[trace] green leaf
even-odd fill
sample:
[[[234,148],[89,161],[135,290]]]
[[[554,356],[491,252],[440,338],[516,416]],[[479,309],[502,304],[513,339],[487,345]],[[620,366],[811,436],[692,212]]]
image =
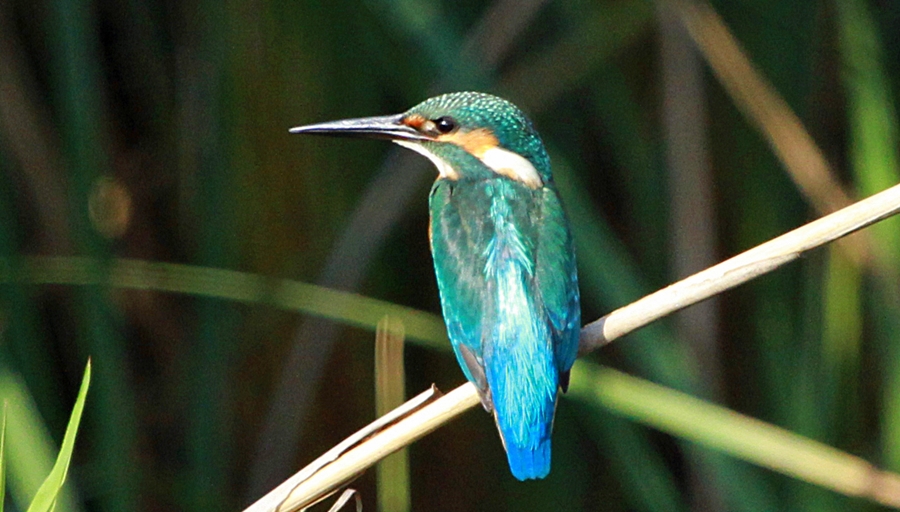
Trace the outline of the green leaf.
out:
[[[4,400],[2,416],[2,424],[0,424],[0,512],[2,512],[4,507],[5,499],[6,466],[5,459],[6,421],[7,423],[7,402]]]
[[[900,500],[895,494],[873,487],[872,482],[884,480],[886,488],[900,483],[896,475],[879,471],[865,460],[811,439],[678,391],[607,368],[579,361],[573,369],[569,392],[571,398],[599,407],[693,443],[848,496],[863,497],[895,506]]]
[[[57,497],[64,483],[73,452],[75,439],[81,419],[91,376],[91,364],[89,359],[87,364],[81,387],[68,424],[59,454],[52,470],[37,492],[27,512],[49,512],[54,509]]]
[[[254,304],[265,304],[291,311],[297,311],[339,321],[356,326],[375,330],[379,320],[387,314],[403,323],[407,339],[426,347],[448,351],[450,346],[441,317],[433,314],[352,293],[286,279],[275,279],[255,274],[198,266],[116,258],[108,269],[104,269],[98,259],[79,257],[31,257],[26,259],[27,275],[15,274],[0,265],[0,284],[21,281],[36,284],[100,285],[112,287],[188,294]]]

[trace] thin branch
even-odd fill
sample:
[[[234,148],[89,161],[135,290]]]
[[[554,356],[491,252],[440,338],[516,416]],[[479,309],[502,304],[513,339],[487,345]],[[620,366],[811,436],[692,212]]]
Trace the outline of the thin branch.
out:
[[[417,411],[429,403],[434,403],[439,393],[433,385],[431,388],[423,392],[356,432],[296,473],[245,510],[245,512],[259,512],[277,510],[283,510],[280,506],[298,485],[308,480],[322,468],[336,461],[351,450],[387,427]],[[355,474],[350,474],[350,476],[336,481],[333,485],[327,489],[322,489],[307,496],[307,500],[299,504],[297,508],[309,506],[325,498],[342,485],[352,480]]]
[[[580,353],[587,353],[655,320],[720,293],[773,270],[800,257],[802,253],[838,239],[892,215],[900,212],[900,184],[895,186],[787,233],[625,306],[582,328]]]
[[[900,184],[829,215],[807,224],[619,309],[584,327],[581,333],[581,354],[587,353],[666,315],[696,303],[762,275],[798,258],[802,253],[830,242],[900,212]],[[275,509],[263,507],[262,503],[281,503],[277,510],[281,512],[296,510],[339,487],[386,456],[424,436],[479,403],[477,392],[472,383],[466,383],[367,439],[302,481],[295,476],[291,478],[292,489],[286,499],[274,501],[272,496],[277,490],[283,495],[287,489],[284,483],[244,512],[261,512]]]
[[[345,442],[340,444],[356,444],[353,448],[345,451],[330,464],[322,466],[322,457],[296,474],[248,508],[243,512],[267,512],[271,511],[286,512],[299,510],[314,503],[334,492],[342,485],[354,479],[363,471],[385,457],[421,438],[481,402],[472,383],[468,383],[419,408],[417,404],[411,407],[415,411],[358,444]],[[418,397],[404,404],[401,408],[408,408]],[[309,474],[311,465],[313,473],[305,479],[301,477]],[[372,430],[366,427],[361,432]]]

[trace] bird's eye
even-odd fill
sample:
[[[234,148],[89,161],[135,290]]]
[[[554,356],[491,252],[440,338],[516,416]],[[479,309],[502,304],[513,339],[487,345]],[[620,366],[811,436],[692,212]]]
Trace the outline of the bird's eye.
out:
[[[452,117],[448,116],[443,116],[438,118],[433,121],[437,130],[441,133],[446,134],[451,132],[457,128],[457,123]]]

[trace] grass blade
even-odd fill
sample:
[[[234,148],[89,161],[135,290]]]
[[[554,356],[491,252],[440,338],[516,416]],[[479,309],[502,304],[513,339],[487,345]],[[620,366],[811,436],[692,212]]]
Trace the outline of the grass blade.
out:
[[[573,371],[570,392],[573,397],[607,408],[615,413],[700,445],[799,479],[850,496],[863,497],[900,509],[900,475],[880,471],[864,460],[860,458],[768,423],[752,418],[680,392],[607,368],[578,363]]]
[[[52,469],[58,449],[46,428],[36,403],[20,375],[4,368],[0,373],[0,396],[8,405],[5,464],[11,498],[19,510],[25,510],[48,474]],[[58,509],[64,511],[80,510],[68,488],[58,500]]]
[[[281,280],[255,274],[207,267],[126,259],[115,259],[107,274],[99,260],[81,257],[32,257],[26,259],[25,272],[16,275],[0,265],[0,284],[23,281],[34,284],[103,285],[112,287],[188,294],[255,304],[267,304],[281,309],[302,312],[373,330],[381,318],[387,314],[403,323],[407,339],[415,340],[430,348],[445,350],[450,348],[443,321],[439,316],[352,293],[286,279]]]
[[[3,511],[5,501],[6,467],[5,447],[6,435],[7,411],[7,407],[8,403],[4,400],[2,416],[2,424],[0,424],[0,512]]]
[[[53,468],[37,492],[27,512],[50,512],[55,508],[56,500],[65,481],[74,448],[74,444],[84,408],[91,375],[91,364],[89,359],[87,364],[81,386],[64,437],[60,451],[55,464]]]

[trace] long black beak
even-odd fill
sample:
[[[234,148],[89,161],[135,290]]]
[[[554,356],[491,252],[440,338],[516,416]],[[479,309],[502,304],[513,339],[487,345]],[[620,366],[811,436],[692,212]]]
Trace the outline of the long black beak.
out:
[[[430,140],[415,129],[403,123],[404,114],[341,120],[290,128],[290,133],[305,133],[332,136],[359,137],[395,140]]]

